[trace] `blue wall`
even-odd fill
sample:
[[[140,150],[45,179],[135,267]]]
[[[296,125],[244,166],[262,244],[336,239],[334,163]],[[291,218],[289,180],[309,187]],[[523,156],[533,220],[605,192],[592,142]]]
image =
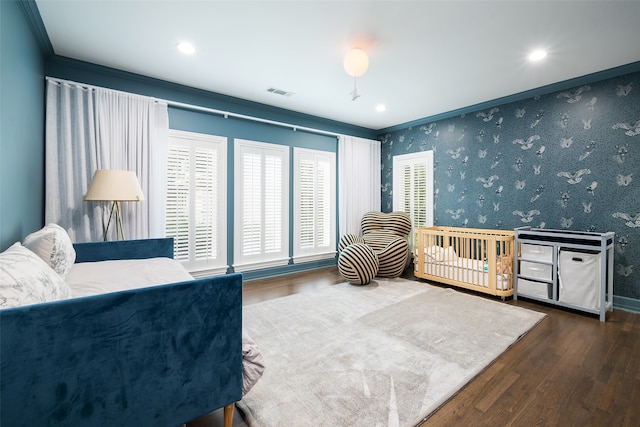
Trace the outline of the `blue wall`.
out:
[[[589,78],[555,92],[542,87],[536,96],[511,98],[499,102],[491,101],[454,116],[449,113],[388,129],[383,136],[383,190],[391,187],[391,156],[429,149],[435,149],[436,224],[490,228],[513,228],[521,225],[617,232],[615,295],[640,300],[640,287],[636,263],[640,249],[640,236],[636,225],[638,192],[640,136],[615,124],[635,124],[640,117],[640,67],[634,63],[634,72],[624,74],[614,69],[615,78]],[[375,131],[250,102],[53,55],[34,2],[0,1],[1,58],[0,63],[1,106],[0,113],[0,251],[43,225],[44,185],[44,79],[45,75],[196,105],[367,138],[376,138]],[[236,137],[335,151],[337,145],[334,138],[170,107],[171,128],[228,136],[230,145]],[[391,193],[382,191],[382,210],[391,210]],[[228,207],[229,218],[233,217],[231,198]],[[530,141],[531,145],[521,144],[517,140]],[[563,175],[576,175],[572,180]]]
[[[349,134],[373,139],[376,135],[375,131],[368,129],[276,108],[180,85],[53,55],[47,62],[46,70],[47,76],[59,78],[173,101],[295,125],[329,132]],[[235,138],[280,144],[292,147],[300,147],[337,152],[337,137],[308,132],[234,117],[225,118],[221,115],[184,108],[169,106],[169,124],[171,129],[223,136],[228,138],[228,175],[233,177],[233,150]],[[244,273],[245,280],[288,273],[336,264],[334,259],[324,261],[307,263]],[[233,180],[228,180],[227,214],[228,222],[227,234],[228,238],[227,250],[228,264],[233,264],[234,208]],[[293,219],[293,200],[291,200],[289,216],[291,224]],[[289,236],[290,251],[293,246],[293,236]],[[290,181],[290,195],[293,190],[293,181]],[[293,176],[292,169],[289,176]]]
[[[511,229],[522,226],[616,233],[614,287],[615,296],[640,300],[640,205],[640,79],[640,72],[632,72],[620,76],[587,83],[518,101],[489,106],[483,109],[393,130],[382,135],[382,210],[392,210],[392,156],[427,150],[434,150],[434,180],[435,204],[434,221],[436,225],[497,229]],[[637,63],[627,68],[639,70]]]
[[[280,122],[342,134],[354,135],[373,139],[377,135],[372,130],[234,98],[54,55],[34,1],[1,1],[2,66],[1,73],[2,93],[0,163],[0,251],[44,225],[44,133],[45,119],[44,76],[50,76],[108,88]],[[170,128],[226,136],[229,140],[229,174],[233,173],[233,138],[250,139],[296,147],[313,148],[337,152],[337,141],[335,137],[233,118],[225,119],[221,116],[174,107],[169,107]],[[272,269],[267,272],[251,272],[244,274],[246,278],[285,273],[327,265],[327,261]],[[228,218],[233,219],[233,182],[229,181]],[[228,244],[229,263],[233,262],[232,243]],[[229,220],[228,236],[233,237],[233,222]],[[289,215],[293,219],[293,206]]]
[[[255,122],[232,118],[226,119],[222,117],[204,113],[196,113],[171,107],[169,112],[171,129],[182,130],[223,136],[228,138],[228,157],[227,168],[229,177],[234,177],[234,138],[251,140],[284,145],[328,151],[337,152],[337,138],[318,134],[303,132]],[[251,271],[243,273],[244,280],[293,272],[313,268],[317,268],[335,264],[335,260],[331,260],[274,268],[263,271]],[[233,179],[228,179],[227,216],[228,220],[227,237],[228,235],[227,250],[228,263],[233,265],[234,217],[234,184]],[[293,199],[290,198],[289,214],[290,222],[290,229],[293,230]],[[291,232],[289,239],[290,255],[292,255],[293,241],[293,236]],[[289,194],[293,194],[293,178],[290,182]],[[294,177],[292,163],[290,165],[289,177]]]
[[[47,76],[56,77],[73,81],[179,102],[276,121],[333,132],[353,135],[371,138],[375,138],[376,132],[369,129],[265,105],[169,82],[76,60],[58,56],[53,56],[47,61],[46,68]],[[193,121],[207,121],[212,115],[188,111],[194,117]],[[236,120],[235,129],[242,129],[246,121]],[[287,130],[280,128],[281,133]]]
[[[44,77],[49,76],[189,104],[332,132],[375,138],[376,134],[372,130],[209,92],[54,55],[34,1],[1,1],[2,31],[2,44],[1,77],[2,89],[0,173],[0,251],[44,225]],[[298,130],[232,118],[226,119],[216,115],[171,107],[169,111],[170,128],[229,137],[229,171],[233,174],[233,138],[244,138],[298,147],[337,151],[337,138]],[[268,275],[277,274],[321,266],[327,263],[316,263],[269,270]],[[233,219],[233,183],[229,182],[228,217]],[[261,277],[264,272],[245,273],[246,278]],[[233,222],[229,221],[229,236],[233,237]],[[229,242],[229,262],[232,262],[232,246]]]
[[[22,4],[18,2],[2,0],[0,4],[0,100],[0,251],[44,225],[44,77],[45,63],[43,50],[32,23]]]

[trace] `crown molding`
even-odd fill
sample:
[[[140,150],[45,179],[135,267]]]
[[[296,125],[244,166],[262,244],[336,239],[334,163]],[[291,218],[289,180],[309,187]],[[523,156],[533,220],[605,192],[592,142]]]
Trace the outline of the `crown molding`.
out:
[[[435,122],[453,117],[488,109],[510,103],[524,100],[584,85],[636,72],[640,72],[640,61],[593,73],[529,90],[454,110],[423,118],[401,124],[378,130],[378,136],[392,132]]]
[[[34,0],[19,0],[19,3],[29,24],[33,34],[45,58],[52,56],[54,54],[54,50],[45,28],[44,24],[36,4]]]

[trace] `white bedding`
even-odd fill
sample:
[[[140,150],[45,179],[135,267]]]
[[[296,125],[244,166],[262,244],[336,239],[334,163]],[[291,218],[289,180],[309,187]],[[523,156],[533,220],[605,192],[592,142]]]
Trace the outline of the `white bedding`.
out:
[[[141,260],[117,260],[80,263],[74,264],[65,279],[71,290],[71,297],[79,297],[152,286],[193,280],[193,278],[180,263],[170,258],[152,258]]]

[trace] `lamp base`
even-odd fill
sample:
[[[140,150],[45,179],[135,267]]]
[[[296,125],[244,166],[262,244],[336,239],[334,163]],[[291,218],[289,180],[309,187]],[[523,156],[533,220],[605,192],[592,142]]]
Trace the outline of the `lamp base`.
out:
[[[103,237],[104,241],[107,241],[107,236],[110,225],[115,213],[116,240],[125,240],[125,237],[121,213],[120,206],[118,201],[113,201],[111,208],[109,217],[107,225],[104,232]]]

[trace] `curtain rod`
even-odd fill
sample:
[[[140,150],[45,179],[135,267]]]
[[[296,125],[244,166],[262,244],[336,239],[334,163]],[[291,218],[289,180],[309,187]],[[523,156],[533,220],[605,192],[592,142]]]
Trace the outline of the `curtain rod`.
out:
[[[340,134],[323,130],[276,121],[235,113],[189,104],[177,102],[176,101],[164,100],[169,106],[173,106],[179,108],[201,111],[224,116],[225,119],[231,117],[268,124],[283,127],[290,128],[294,131],[300,130],[312,133],[320,134],[337,137],[343,136]]]
[[[166,104],[173,107],[197,111],[208,112],[206,113],[221,115],[226,119],[230,117],[253,121],[283,127],[290,128],[294,131],[298,130],[330,136],[339,137],[344,135],[342,134],[309,127],[302,126],[246,115],[185,103],[152,97],[148,97],[157,102]],[[102,90],[109,90],[126,94],[132,94],[128,92],[105,88],[52,77],[47,76],[46,79],[57,83],[72,84],[93,90],[97,89]]]

